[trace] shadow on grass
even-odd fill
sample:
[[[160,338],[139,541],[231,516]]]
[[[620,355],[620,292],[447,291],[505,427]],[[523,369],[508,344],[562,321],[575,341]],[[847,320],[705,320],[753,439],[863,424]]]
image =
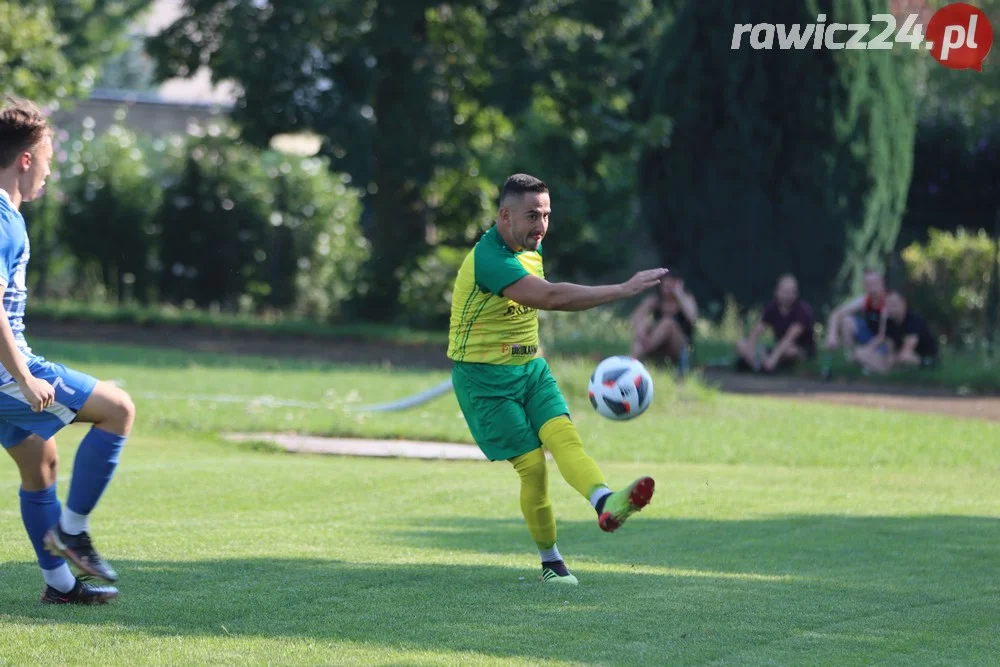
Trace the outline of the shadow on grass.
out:
[[[811,516],[746,521],[638,520],[616,535],[603,535],[590,523],[564,522],[560,542],[583,584],[567,591],[537,584],[533,570],[470,564],[466,556],[461,564],[363,564],[314,559],[244,559],[173,561],[115,561],[123,580],[123,598],[102,609],[52,609],[36,604],[38,571],[28,564],[5,563],[0,598],[4,618],[30,624],[75,623],[155,636],[207,636],[284,637],[352,641],[397,650],[470,651],[501,658],[556,659],[607,664],[657,664],[727,660],[849,661],[926,654],[974,663],[996,649],[994,604],[1000,588],[995,566],[1000,559],[1000,519],[966,517],[858,518]],[[420,547],[474,553],[525,553],[525,564],[532,562],[523,525],[514,521],[461,518],[387,534],[388,544],[403,542],[418,561]]]
[[[594,522],[559,521],[556,509],[559,548],[568,563],[612,563],[725,573],[729,575],[758,574],[822,579],[849,571],[851,578],[887,582],[932,573],[925,583],[932,585],[975,575],[977,566],[992,577],[992,584],[1000,589],[1000,580],[990,563],[1000,562],[1000,519],[989,517],[943,516],[898,517],[860,517],[811,515],[753,520],[711,521],[692,519],[653,519],[638,515],[615,534],[602,533]],[[461,518],[449,520],[430,520],[413,529],[404,529],[385,535],[387,541],[408,546],[478,553],[532,553],[534,547],[522,520]]]

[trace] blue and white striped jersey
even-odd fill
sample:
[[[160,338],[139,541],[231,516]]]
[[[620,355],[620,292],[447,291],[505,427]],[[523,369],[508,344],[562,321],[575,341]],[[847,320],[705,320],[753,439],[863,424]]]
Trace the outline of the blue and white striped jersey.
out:
[[[5,315],[9,322],[19,349],[27,361],[35,358],[24,336],[24,317],[27,297],[26,278],[26,270],[30,255],[30,250],[24,217],[13,206],[7,193],[0,188],[0,283],[5,284],[3,295],[3,304]],[[9,383],[14,379],[7,370],[0,367],[0,385]]]

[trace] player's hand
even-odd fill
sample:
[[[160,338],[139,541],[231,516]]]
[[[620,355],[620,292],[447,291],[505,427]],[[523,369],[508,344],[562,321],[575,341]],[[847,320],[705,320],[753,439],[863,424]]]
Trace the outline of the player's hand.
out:
[[[838,345],[838,338],[835,332],[831,331],[826,338],[826,348],[829,350],[834,350]]]
[[[55,391],[53,386],[45,380],[29,375],[18,383],[18,385],[24,397],[31,406],[34,412],[39,412],[49,407],[54,403],[55,397]]]
[[[633,277],[623,284],[628,296],[633,296],[659,284],[661,280],[669,271],[664,268],[658,268],[638,272]]]

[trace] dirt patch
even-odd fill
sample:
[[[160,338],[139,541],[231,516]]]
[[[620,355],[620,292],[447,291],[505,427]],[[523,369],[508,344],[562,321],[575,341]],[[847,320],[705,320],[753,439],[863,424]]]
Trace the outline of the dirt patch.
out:
[[[915,396],[904,396],[855,393],[838,393],[832,392],[794,395],[785,394],[780,396],[794,400],[820,402],[831,404],[853,405],[886,410],[899,410],[930,414],[940,414],[958,417],[1000,421],[1000,398],[954,398]]]
[[[337,363],[374,364],[443,370],[450,368],[445,346],[422,343],[406,344],[389,341],[358,339],[330,339],[267,334],[223,329],[148,327],[126,324],[33,321],[29,323],[31,336],[58,339],[190,350],[215,353],[315,359]],[[948,389],[836,381],[830,383],[798,377],[758,376],[707,369],[705,376],[707,382],[725,392],[779,397],[796,400],[940,414],[1000,421],[1000,397],[982,397],[960,396]]]
[[[361,457],[488,461],[478,446],[468,444],[401,440],[387,440],[352,438],[338,438],[300,435],[287,433],[230,433],[223,437],[231,442],[265,442],[291,453],[319,454]],[[551,454],[546,451],[546,459],[552,460]]]
[[[889,410],[901,410],[1000,421],[1000,397],[964,396],[951,389],[864,383],[852,383],[845,381],[824,382],[807,378],[764,376],[718,371],[705,371],[705,379],[709,384],[727,392],[783,398],[794,400],[858,406]]]
[[[464,444],[399,440],[384,440],[322,437],[272,433],[254,433],[250,434],[232,433],[224,437],[231,442],[255,442],[260,441],[273,444],[290,453],[304,453],[348,456],[458,460],[474,460],[485,461],[486,458],[477,446]]]

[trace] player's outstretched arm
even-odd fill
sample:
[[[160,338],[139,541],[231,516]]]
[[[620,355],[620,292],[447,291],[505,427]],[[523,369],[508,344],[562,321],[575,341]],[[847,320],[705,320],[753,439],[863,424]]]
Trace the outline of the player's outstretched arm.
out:
[[[503,289],[503,296],[525,306],[541,310],[564,311],[582,311],[636,295],[659,284],[663,276],[668,273],[667,269],[658,268],[639,272],[628,281],[616,285],[588,286],[569,283],[552,283],[530,274]]]

